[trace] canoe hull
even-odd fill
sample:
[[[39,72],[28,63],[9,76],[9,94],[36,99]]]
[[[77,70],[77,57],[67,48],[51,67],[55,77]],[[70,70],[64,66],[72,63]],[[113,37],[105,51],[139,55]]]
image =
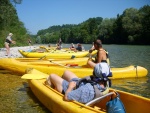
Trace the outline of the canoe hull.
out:
[[[92,106],[93,107],[85,106],[85,105],[75,101],[71,102],[69,102],[63,101],[63,95],[48,86],[44,85],[45,79],[40,79],[42,80],[28,80],[29,84],[31,88],[31,89],[35,95],[40,101],[42,103],[53,113],[105,113],[106,111],[106,102],[108,102],[109,98],[107,98]],[[116,90],[120,95],[120,97],[122,101],[125,106],[127,113],[133,113],[133,111],[136,113],[149,113],[149,111],[150,99],[145,98],[143,97],[128,93],[122,91]],[[110,89],[113,90],[115,89]],[[36,77],[36,74],[35,75]]]
[[[93,69],[92,68],[88,68],[84,67],[80,68],[76,67],[78,68],[71,67],[67,68],[63,66],[59,66],[56,64],[55,63],[55,67],[54,64],[39,64],[32,62],[27,63],[25,62],[20,62],[14,59],[8,58],[4,58],[6,59],[0,59],[0,67],[4,68],[17,73],[24,74],[26,69],[29,68],[34,68],[38,70],[48,74],[55,73],[61,76],[66,69],[71,71],[75,73],[78,77],[83,77],[89,75],[91,75],[93,73]],[[135,66],[127,66],[129,67],[119,68],[111,68],[113,76],[111,79],[119,79],[124,78],[141,77],[145,77],[148,73],[147,69],[143,68],[145,67],[137,66],[135,69]],[[76,63],[81,62],[79,59],[79,61],[73,60],[75,61],[71,61],[65,62],[67,61],[61,61],[57,62],[58,64],[65,63],[74,62]],[[82,64],[79,63],[79,65],[83,65],[87,62],[83,60],[82,61]]]
[[[89,53],[88,51],[78,52],[57,52],[59,53],[53,52],[55,53],[51,52],[52,53],[48,52],[27,52],[20,50],[18,50],[22,56],[29,58],[38,58],[45,57],[46,59],[51,58],[55,58],[55,59],[59,58],[57,59],[62,58],[66,59],[74,57],[79,58],[87,56]],[[93,54],[97,53],[95,52],[97,51],[93,52]]]

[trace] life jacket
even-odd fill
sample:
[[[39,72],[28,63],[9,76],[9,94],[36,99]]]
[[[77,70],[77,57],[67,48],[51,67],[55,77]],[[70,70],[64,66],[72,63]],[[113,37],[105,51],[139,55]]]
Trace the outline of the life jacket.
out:
[[[84,84],[89,83],[93,86],[95,93],[94,99],[104,95],[108,93],[109,91],[109,87],[111,84],[111,82],[109,78],[108,77],[108,76],[112,76],[112,74],[110,71],[110,75],[106,76],[106,74],[102,74],[102,76],[100,77],[96,77],[92,75],[93,76],[88,76],[78,80],[76,84],[76,88],[77,88],[81,85],[79,84]],[[100,91],[97,86],[97,85],[99,82],[103,82],[105,87],[106,87],[105,90]]]

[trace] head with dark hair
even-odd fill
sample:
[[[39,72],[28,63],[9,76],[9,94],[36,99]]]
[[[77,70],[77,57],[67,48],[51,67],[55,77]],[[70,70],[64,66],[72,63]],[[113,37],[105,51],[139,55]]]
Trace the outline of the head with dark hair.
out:
[[[102,41],[99,39],[98,39],[94,41],[94,46],[98,48],[101,48],[102,46]]]

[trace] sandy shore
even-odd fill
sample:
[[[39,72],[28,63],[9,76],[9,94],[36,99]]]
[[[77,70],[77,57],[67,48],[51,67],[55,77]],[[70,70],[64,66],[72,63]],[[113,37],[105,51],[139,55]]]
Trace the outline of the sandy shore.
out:
[[[19,52],[18,50],[20,49],[26,51],[28,51],[36,48],[36,46],[26,46],[22,47],[11,47],[10,50],[11,56],[10,57],[12,58],[23,57]],[[0,48],[0,58],[6,58],[9,56],[6,56],[6,49],[4,48]]]

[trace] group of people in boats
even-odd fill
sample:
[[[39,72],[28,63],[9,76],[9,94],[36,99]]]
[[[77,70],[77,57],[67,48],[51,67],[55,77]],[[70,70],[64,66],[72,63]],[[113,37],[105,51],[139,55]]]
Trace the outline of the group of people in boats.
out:
[[[85,51],[84,46],[81,46],[83,45],[79,43],[78,42],[76,47],[72,42],[71,45],[69,49],[69,50],[74,51]],[[62,49],[62,45],[61,44],[63,43],[59,42],[56,44],[56,48],[57,50],[61,50]],[[49,44],[48,47],[50,47]]]
[[[76,48],[75,45],[72,43],[71,42],[71,47],[69,49],[73,51],[85,51],[84,47],[79,43],[78,43]]]
[[[74,73],[68,70],[65,70],[65,71],[61,77],[55,74],[50,74],[45,83],[51,87],[55,88],[58,91],[63,94],[64,94],[64,100],[68,101],[72,101],[75,100],[82,103],[86,103],[94,99],[95,98],[97,98],[97,95],[101,95],[109,92],[107,90],[110,85],[110,81],[108,77],[112,75],[108,62],[107,63],[108,56],[107,52],[103,49],[101,40],[99,39],[98,39],[94,41],[93,44],[92,48],[89,50],[89,54],[90,54],[95,50],[97,50],[97,54],[95,60],[94,60],[90,57],[87,62],[87,65],[92,68],[93,68],[93,74],[84,78],[81,79],[77,77]],[[11,39],[11,38],[13,34],[11,33],[10,32],[6,39],[5,43],[6,51],[7,54],[5,55],[9,55],[10,53],[9,45],[12,43],[15,44],[16,42]],[[83,46],[79,43],[78,43],[76,48],[72,42],[70,49],[70,50],[77,51],[83,51]],[[62,44],[61,38],[57,44],[58,49],[61,49],[61,42]],[[97,92],[96,90],[97,90],[99,91]],[[109,85],[108,83],[109,81]],[[96,89],[94,88],[98,88]]]
[[[77,77],[74,73],[68,70],[65,70],[61,78],[60,76],[59,76],[55,74],[49,74],[51,75],[47,78],[45,83],[51,87],[55,88],[58,91],[63,94],[64,94],[64,100],[68,101],[72,101],[75,100],[82,103],[86,103],[94,99],[95,98],[97,98],[97,95],[102,95],[108,93],[108,90],[107,90],[110,85],[110,81],[108,77],[112,75],[109,64],[107,62],[107,56],[108,58],[107,52],[103,49],[101,40],[99,39],[98,39],[94,41],[93,46],[89,51],[89,54],[93,52],[91,51],[97,50],[97,54],[95,60],[95,61],[90,57],[87,62],[87,65],[92,68],[93,68],[93,74],[91,73],[92,75],[81,79]],[[70,49],[71,49],[75,48],[73,42]],[[98,90],[98,92],[96,91],[94,90]]]

